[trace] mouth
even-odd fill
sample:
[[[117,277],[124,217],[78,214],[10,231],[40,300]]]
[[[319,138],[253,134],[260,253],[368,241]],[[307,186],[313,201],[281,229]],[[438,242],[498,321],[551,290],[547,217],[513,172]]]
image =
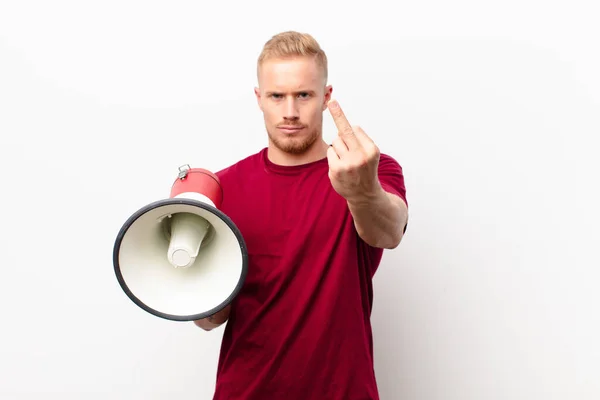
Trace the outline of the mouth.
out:
[[[282,132],[286,134],[292,134],[298,132],[304,128],[302,126],[298,126],[283,125],[278,127],[278,129]]]

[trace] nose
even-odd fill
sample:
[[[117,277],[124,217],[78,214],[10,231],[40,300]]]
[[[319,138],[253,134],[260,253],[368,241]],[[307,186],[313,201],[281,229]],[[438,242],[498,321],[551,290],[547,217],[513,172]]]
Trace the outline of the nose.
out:
[[[287,98],[284,107],[284,118],[287,120],[295,120],[299,119],[299,114],[297,105],[294,97],[292,96],[291,96]]]

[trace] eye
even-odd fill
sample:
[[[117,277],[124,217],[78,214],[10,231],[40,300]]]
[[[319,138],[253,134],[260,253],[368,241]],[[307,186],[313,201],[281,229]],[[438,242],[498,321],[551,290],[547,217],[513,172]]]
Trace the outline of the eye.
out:
[[[309,98],[310,96],[311,95],[307,92],[303,92],[299,93],[299,96],[302,98]]]

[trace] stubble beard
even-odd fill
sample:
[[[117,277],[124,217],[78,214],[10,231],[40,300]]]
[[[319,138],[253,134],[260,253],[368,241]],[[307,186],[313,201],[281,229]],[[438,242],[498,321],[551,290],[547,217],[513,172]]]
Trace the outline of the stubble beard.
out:
[[[289,154],[296,155],[300,155],[304,153],[310,149],[315,143],[319,137],[319,132],[317,128],[313,128],[307,136],[299,137],[287,137],[279,138],[277,137],[269,131],[268,133],[270,140],[274,146],[283,152]]]

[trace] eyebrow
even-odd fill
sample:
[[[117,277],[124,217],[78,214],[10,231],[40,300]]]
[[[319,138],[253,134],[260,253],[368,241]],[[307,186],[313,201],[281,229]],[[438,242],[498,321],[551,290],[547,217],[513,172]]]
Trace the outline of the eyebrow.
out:
[[[292,92],[293,94],[306,93],[313,94],[317,93],[313,90],[308,89],[304,90],[297,90]],[[266,93],[267,97],[268,95],[277,94],[282,94],[283,92],[284,91],[270,90],[272,91],[267,91]]]

